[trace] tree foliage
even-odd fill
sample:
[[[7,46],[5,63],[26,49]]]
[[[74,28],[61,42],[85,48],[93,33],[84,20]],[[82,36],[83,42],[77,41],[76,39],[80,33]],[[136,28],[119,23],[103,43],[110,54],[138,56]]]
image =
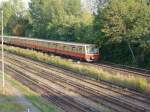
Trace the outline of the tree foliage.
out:
[[[18,34],[22,36],[25,36],[25,30],[27,27],[28,22],[27,13],[23,4],[23,1],[21,0],[13,0],[9,1],[3,2],[3,4],[4,5],[0,6],[3,10],[4,14],[4,29],[5,33],[9,34],[18,35]],[[20,33],[15,31],[14,29],[17,29],[15,28],[19,28],[18,31],[20,30]],[[18,27],[19,26],[21,27]]]
[[[91,13],[88,9],[84,10],[81,0],[30,0],[29,6],[29,10],[26,10],[22,0],[10,0],[5,2],[0,6],[4,11],[4,24],[5,34],[21,36],[33,37],[45,39],[58,40],[78,42],[85,43],[94,43],[99,45],[101,54],[103,59],[109,61],[126,64],[133,64],[139,66],[150,67],[150,5],[150,0],[90,0],[86,1],[87,7],[85,8],[92,8]]]
[[[79,34],[75,34],[79,31],[78,28],[80,28],[83,26],[89,23],[91,23],[92,19],[91,20],[92,16],[90,14],[86,14],[81,12],[81,5],[80,0],[41,0],[31,0],[30,7],[31,21],[33,28],[33,35],[37,37],[52,39],[70,41],[76,41],[81,38],[81,34],[80,37],[75,37]],[[86,18],[86,23],[82,19],[82,17],[88,16],[87,20]]]
[[[101,14],[102,14],[102,16],[100,15],[102,17],[100,21],[102,21],[103,27],[102,25],[101,31],[106,34],[106,36],[112,39],[113,40],[121,40],[125,39],[130,40],[143,38],[145,35],[150,34],[150,15],[149,10],[150,12],[150,7],[144,2],[136,0],[124,0],[120,1],[116,0],[112,0],[109,5],[105,8]]]
[[[98,36],[98,40],[101,41],[101,40],[105,40],[111,44],[115,45],[113,44],[118,42],[118,44],[126,42],[127,43],[123,46],[122,47],[126,46],[128,47],[128,51],[126,52],[130,51],[130,53],[126,53],[130,56],[131,55],[133,62],[136,62],[138,59],[139,55],[144,53],[141,48],[142,45],[144,50],[145,49],[144,47],[146,44],[143,47],[142,43],[143,45],[147,40],[149,38],[150,32],[150,7],[145,0],[123,0],[121,1],[117,0],[113,0],[108,3],[108,4],[104,9],[100,9],[98,14],[95,19],[96,22],[95,27],[99,29],[97,32],[100,34],[101,34],[102,37]],[[124,52],[123,48],[116,48],[116,53],[114,52],[110,55],[118,54]],[[141,49],[141,52],[137,51]],[[138,49],[136,48],[137,46],[138,48]],[[128,59],[132,60],[129,58],[128,58]]]

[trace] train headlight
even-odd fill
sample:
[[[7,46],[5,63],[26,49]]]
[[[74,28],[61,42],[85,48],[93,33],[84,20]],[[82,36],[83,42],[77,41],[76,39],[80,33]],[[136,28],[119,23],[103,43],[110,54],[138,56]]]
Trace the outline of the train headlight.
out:
[[[94,58],[95,57],[91,57],[89,58],[93,60]]]

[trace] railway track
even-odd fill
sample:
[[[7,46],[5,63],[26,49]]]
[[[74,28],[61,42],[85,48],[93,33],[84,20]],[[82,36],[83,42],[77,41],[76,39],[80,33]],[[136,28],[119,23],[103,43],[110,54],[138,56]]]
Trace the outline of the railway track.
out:
[[[23,62],[28,62],[33,64],[34,65],[38,65],[44,68],[50,69],[54,71],[57,71],[58,73],[60,72],[64,74],[66,74],[70,76],[78,79],[82,81],[84,80],[86,82],[96,86],[103,87],[98,84],[100,84],[99,81],[95,82],[96,81],[90,81],[94,79],[92,79],[88,77],[87,78],[85,74],[85,76],[82,74],[77,73],[71,70],[66,69],[62,67],[54,65],[49,63],[47,64],[43,62],[36,62],[36,59],[35,61],[31,60],[33,59],[25,60],[24,59],[24,58],[16,56],[16,55],[11,54],[13,57],[18,58],[21,60],[24,60],[25,61]],[[112,83],[107,82],[103,81],[103,83],[101,80],[101,83],[105,84],[103,85],[113,86],[114,89],[115,87],[115,91],[117,90],[118,91],[122,91],[124,94],[129,92],[132,93],[132,96],[135,96],[133,94],[135,94],[136,94],[142,97],[146,96],[142,94],[137,93],[139,92],[133,91],[129,91],[129,90],[125,88],[122,90],[118,89],[118,84],[117,86],[113,85],[112,84]],[[147,94],[147,98],[150,99],[150,96],[148,95]],[[80,78],[79,78],[75,76],[79,76]],[[90,79],[91,80],[86,80],[86,79]],[[81,77],[82,77],[84,78],[81,79]],[[51,69],[54,68],[56,69]],[[109,89],[111,89],[110,87]],[[114,91],[114,90],[111,90],[113,91]],[[9,53],[8,54],[9,56]],[[70,75],[71,74],[73,75]],[[122,89],[122,86],[121,87]]]
[[[86,82],[86,83],[100,87],[102,87],[106,89],[111,89],[111,86],[114,86],[112,87],[116,89],[111,91],[113,91],[118,92],[116,91],[121,91],[125,94],[129,92],[130,92],[130,95],[132,92],[132,96],[135,94],[142,97],[144,97],[146,96],[142,94],[138,94],[140,93],[134,91],[130,91],[126,89],[123,89],[119,90],[121,89],[117,87],[119,86],[112,85],[110,82],[110,84],[106,82],[107,83],[103,82],[100,82],[104,84],[102,85],[101,86],[99,82],[97,82],[91,80],[87,80],[84,76],[77,73],[71,72],[73,71],[69,71],[65,69],[64,69],[61,67],[60,67],[53,65],[48,64],[48,65],[42,62],[37,62],[30,59],[26,60],[23,58],[22,57],[11,54],[13,58],[14,57],[17,59],[18,58],[20,60],[19,63],[23,63],[21,61],[23,61],[24,63],[28,64],[33,63],[31,64],[35,67],[38,67],[40,70],[40,67],[45,68],[44,70],[46,70],[43,72],[47,71],[47,69],[54,71],[58,73],[61,73],[69,76],[70,77],[78,79],[78,80]],[[150,97],[148,96],[145,98],[148,98],[150,101]],[[9,58],[14,60],[14,59],[10,57]],[[108,86],[103,86],[106,85]],[[15,60],[17,61],[19,60]],[[39,66],[36,66],[37,65]]]
[[[103,97],[106,97],[106,95],[102,95],[104,96],[102,97],[99,97],[96,93],[92,93],[95,91],[90,90],[85,87],[84,87],[81,85],[74,84],[72,81],[70,84],[70,82],[62,78],[61,79],[60,81],[60,76],[58,79],[56,76],[52,76],[55,74],[46,75],[48,74],[46,73],[43,74],[42,72],[42,76],[39,74],[41,74],[40,71],[38,71],[39,73],[35,75],[41,76],[39,77],[45,77],[43,78],[47,79],[52,82],[58,84],[56,85],[65,86],[63,85],[67,86],[67,88],[71,91],[73,91],[77,93],[81,93],[79,94],[89,99],[98,103],[102,103],[102,101],[98,99],[98,98],[109,101],[113,103],[112,101],[107,98],[108,99],[104,98]],[[91,96],[92,95],[94,96],[91,98],[87,96]],[[31,73],[33,71],[29,70],[27,70]],[[115,109],[111,107],[110,107],[108,108]],[[129,106],[127,104],[124,106]],[[50,79],[48,78],[51,77]],[[117,112],[117,107],[116,110]]]
[[[56,83],[55,84],[68,89],[73,92],[78,94],[87,99],[98,104],[100,104],[116,112],[148,112],[150,111],[149,108],[150,102],[149,98],[146,97],[138,93],[134,92],[126,91],[127,90],[122,90],[116,87],[111,87],[107,85],[96,83],[93,81],[85,79],[82,78],[71,74],[71,73],[64,70],[61,71],[57,70],[54,66],[53,68],[41,63],[25,59],[25,58],[20,57],[13,55],[10,56],[6,58],[8,63],[9,63],[9,68],[11,67],[14,69],[15,66],[17,71],[18,69],[22,71],[20,74],[24,74],[23,76],[25,76],[24,72],[25,73],[27,74],[31,73],[44,79],[46,79],[50,82]],[[88,108],[87,104],[85,104],[83,109],[87,109],[87,111],[100,111],[92,108]],[[55,71],[55,73],[51,72],[54,71]],[[80,102],[81,108],[82,106]],[[66,73],[65,74],[65,75],[62,74]],[[78,104],[78,102],[75,103]]]
[[[84,63],[80,63],[88,66],[102,67],[100,68],[104,68],[102,69],[106,70],[112,73],[113,72],[118,72],[122,74],[135,75],[147,78],[150,78],[150,70],[142,69],[128,66],[117,64],[110,63],[108,62],[94,63],[88,63],[82,62]]]
[[[22,72],[19,71],[10,66],[6,66],[7,73],[12,75],[13,77],[14,78],[31,89],[41,94],[41,96],[45,97],[47,100],[53,103],[64,110],[66,112],[92,112],[94,111],[91,111],[91,109],[84,105],[80,104],[79,104],[71,98],[67,96],[66,96],[62,93],[59,91],[53,89],[47,86],[42,82],[38,80],[34,79],[29,76],[28,76]]]

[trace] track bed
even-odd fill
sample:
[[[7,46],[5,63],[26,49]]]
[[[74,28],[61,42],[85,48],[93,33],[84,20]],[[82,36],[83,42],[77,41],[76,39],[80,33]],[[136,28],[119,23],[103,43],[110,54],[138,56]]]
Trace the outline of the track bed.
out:
[[[67,71],[61,68],[59,68],[55,66],[49,65],[39,62],[34,61],[29,59],[18,56],[13,54],[7,53],[7,54],[5,58],[6,63],[6,72],[19,81],[30,88],[31,89],[39,93],[48,100],[56,105],[60,107],[67,112],[122,112],[150,112],[150,97],[148,97],[142,94],[135,92],[123,89],[104,82],[99,83],[88,79],[70,71]]]

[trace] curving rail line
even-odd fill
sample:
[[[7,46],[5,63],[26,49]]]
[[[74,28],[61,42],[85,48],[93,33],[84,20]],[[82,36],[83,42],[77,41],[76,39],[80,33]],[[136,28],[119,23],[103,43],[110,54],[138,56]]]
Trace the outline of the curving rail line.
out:
[[[116,112],[146,112],[150,111],[149,109],[150,101],[149,97],[144,96],[144,95],[126,90],[123,90],[117,87],[106,85],[108,84],[102,84],[86,79],[84,79],[78,75],[72,74],[69,72],[60,68],[48,65],[38,62],[33,61],[17,56],[11,54],[9,57],[7,54],[6,58],[8,69],[12,68],[12,69],[17,71],[18,72],[14,74],[20,73],[17,75],[13,75],[17,77],[20,75],[20,77],[27,77],[28,79],[28,83],[24,83],[29,87],[37,84],[32,83],[35,81],[38,84],[36,85],[43,84],[44,86],[43,82],[38,81],[34,79],[33,79],[29,76],[27,74],[31,73],[42,78],[54,83],[55,84],[68,89],[73,92],[78,94],[85,98],[89,99],[89,100],[98,104],[104,105],[104,107],[107,107]],[[49,90],[50,90],[54,92],[56,97],[57,95],[58,97],[61,93],[61,96],[65,96],[63,100],[61,99],[62,103],[64,100],[65,102],[70,101],[75,102],[70,104],[76,104],[76,107],[81,111],[82,109],[90,112],[97,112],[101,110],[96,110],[93,108],[88,108],[91,106],[88,106],[82,103],[80,103],[69,97],[67,97],[62,93],[52,89],[49,86],[46,92],[46,94],[48,94]],[[54,99],[57,103],[60,99],[57,97],[52,99],[52,103]],[[64,106],[60,106],[60,104],[55,103],[61,107],[61,108],[66,107],[66,103],[62,104]],[[25,79],[21,78],[20,78],[21,82],[26,82]],[[43,96],[48,97],[49,95],[43,95]],[[29,80],[33,80],[31,82],[30,84]],[[111,93],[113,94],[115,95],[111,95]],[[67,101],[64,99],[68,99]],[[31,88],[34,89],[34,88],[35,87]]]

